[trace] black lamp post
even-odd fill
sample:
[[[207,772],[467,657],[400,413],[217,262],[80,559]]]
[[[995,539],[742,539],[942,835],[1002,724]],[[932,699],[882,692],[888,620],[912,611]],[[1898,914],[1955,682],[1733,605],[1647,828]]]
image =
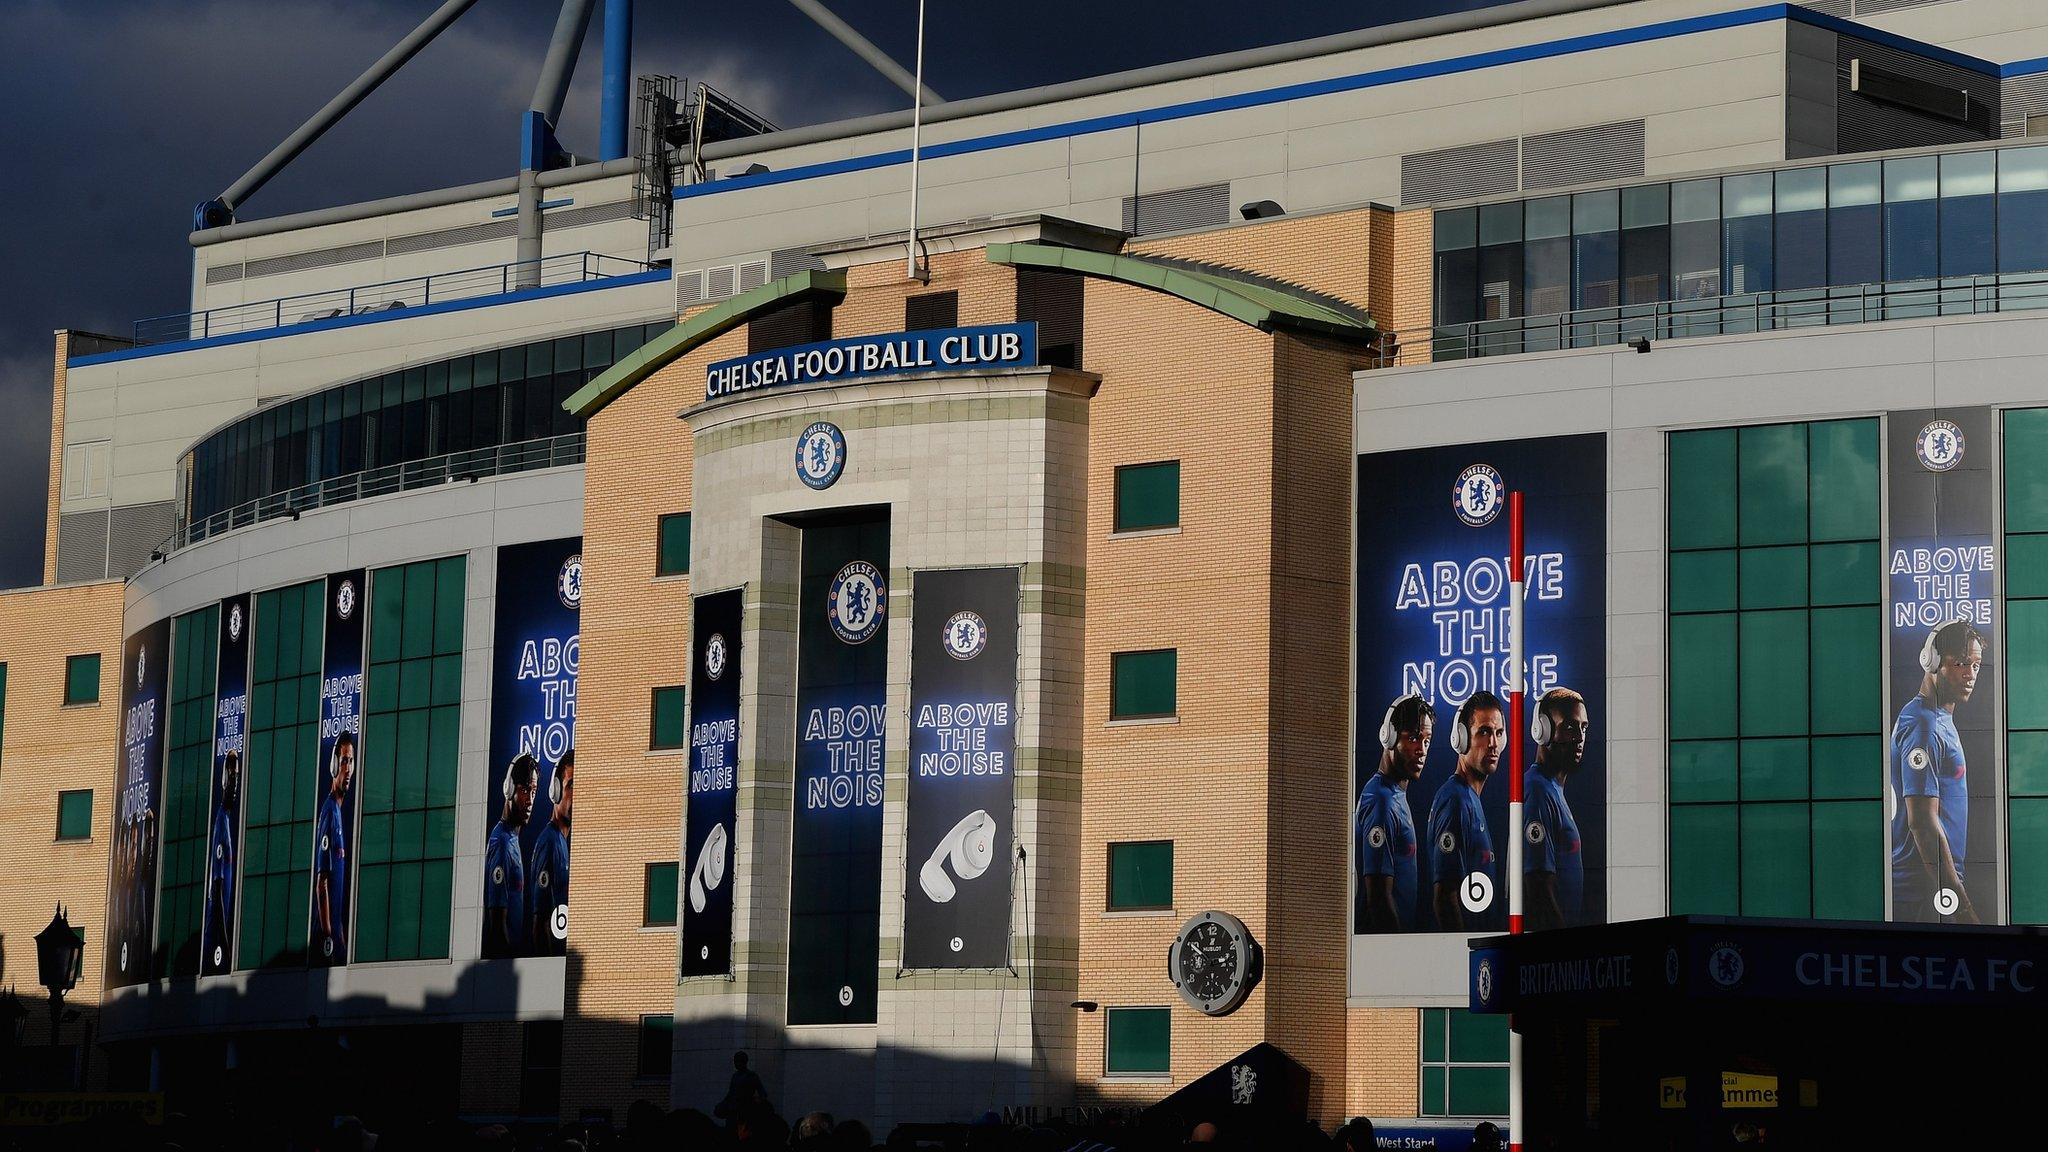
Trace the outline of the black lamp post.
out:
[[[4,997],[0,997],[0,1046],[11,1050],[20,1046],[28,1013],[10,986]]]
[[[75,986],[81,968],[83,941],[67,920],[64,908],[59,904],[50,923],[34,937],[37,952],[40,981],[50,995],[51,1046],[57,1045],[64,995]]]

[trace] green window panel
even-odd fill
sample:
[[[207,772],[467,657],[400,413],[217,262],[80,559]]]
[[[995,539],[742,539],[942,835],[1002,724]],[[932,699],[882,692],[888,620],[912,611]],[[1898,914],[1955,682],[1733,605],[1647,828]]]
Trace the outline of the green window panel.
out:
[[[1809,719],[1808,613],[1796,611],[1740,612],[1738,625],[1739,721],[1742,736],[1802,735],[1807,731]]]
[[[251,713],[245,762],[244,840],[236,966],[243,969],[292,966],[303,962],[309,923],[309,863],[312,859],[313,785],[317,754],[317,703],[323,651],[325,581],[315,581],[257,594],[253,611]]]
[[[2012,796],[2048,797],[2048,731],[2015,731],[2009,733],[2008,790]]]
[[[1148,651],[1112,653],[1111,719],[1163,717],[1177,715],[1177,649],[1162,649]]]
[[[1806,542],[1808,535],[1808,499],[1807,426],[1793,424],[1744,427],[1738,431],[1738,543],[1743,546]]]
[[[1801,800],[1807,798],[1809,787],[1809,748],[1806,739],[1748,739],[1741,742],[1741,770],[1740,799],[1745,802],[1772,800]]]
[[[1738,744],[1733,741],[1682,741],[1670,745],[1671,781],[1671,804],[1731,802],[1737,799],[1738,761]]]
[[[1422,1052],[1418,1114],[1428,1116],[1500,1116],[1506,1113],[1508,1077],[1508,1030],[1506,1017],[1475,1015],[1462,1010],[1423,1009],[1421,1022]]]
[[[1818,802],[1812,806],[1812,836],[1813,916],[1824,919],[1882,920],[1887,867],[1884,845],[1885,822],[1881,803],[1874,800]]]
[[[653,688],[651,706],[650,748],[656,750],[680,749],[687,745],[686,690],[681,686]]]
[[[1727,738],[1737,735],[1737,618],[1732,614],[1674,617],[1670,621],[1670,650],[1673,655],[1669,666],[1671,735],[1674,740]]]
[[[1815,800],[1852,799],[1876,799],[1882,795],[1886,750],[1884,737],[1877,735],[1815,738],[1812,742],[1812,794]]]
[[[2011,917],[2015,924],[2048,924],[2048,885],[2036,879],[2048,874],[2048,798],[2014,798],[2009,804],[2010,869],[2013,880],[2011,898]]]
[[[2007,714],[2009,727],[2013,729],[2048,729],[2048,600],[2014,600],[2008,602],[2004,659],[2007,672]]]
[[[1105,1010],[1105,1073],[1113,1075],[1167,1075],[1171,1069],[1171,1013],[1169,1008],[1110,1008]]]
[[[465,556],[455,556],[372,571],[370,578],[371,620],[364,749],[361,764],[355,962],[446,958],[452,910],[453,832],[461,718],[461,668],[467,569]]]
[[[2004,560],[2006,571],[2006,595],[2012,599],[2048,597],[2048,534],[2008,535]]]
[[[1670,609],[1671,613],[1720,612],[1733,610],[1737,605],[1736,550],[1722,549],[1695,552],[1673,553],[1670,558]]]
[[[167,728],[169,742],[162,819],[161,891],[156,976],[196,976],[200,968],[199,937],[204,911],[205,868],[213,786],[213,737],[215,718],[216,665],[219,625],[217,606],[178,616],[173,622],[170,697]]]
[[[1449,1020],[1449,1059],[1451,1063],[1507,1063],[1509,1053],[1508,1018],[1500,1015],[1479,1015],[1463,1010],[1443,1010]]]
[[[2048,408],[2007,411],[2004,415],[2004,458],[2007,466],[2004,476],[2005,530],[2012,534],[2048,532],[2048,468],[2042,465],[2048,461]]]
[[[1882,608],[1870,607],[1815,609],[1810,616],[1811,640],[1811,730],[1817,734],[1845,734],[1881,731],[1885,725],[1882,694],[1884,675]]]
[[[643,1015],[640,1019],[638,1034],[637,1078],[654,1079],[666,1080],[670,1077],[672,1068],[674,1021],[672,1015]]]
[[[1505,1116],[1508,1109],[1508,1086],[1509,1068],[1473,1068],[1452,1066],[1449,1070],[1448,1114],[1456,1116]]]
[[[1675,914],[1738,915],[1737,805],[1721,805],[1674,805],[1670,811],[1671,913]]]
[[[1175,461],[1123,466],[1116,469],[1114,531],[1121,532],[1176,527],[1180,522],[1180,462]]]
[[[1805,426],[1809,434],[1810,539],[1814,541],[1872,540],[1881,535],[1880,497],[1882,490],[1878,421],[1873,418],[1816,423]]]
[[[1740,551],[1740,607],[1749,609],[1805,607],[1808,597],[1808,549],[1802,545],[1745,549]]]
[[[1671,434],[1669,438],[1669,482],[1671,507],[1684,509],[1686,514],[1669,519],[1671,549],[1724,548],[1737,544],[1737,506],[1736,431],[1730,428]]]
[[[650,863],[645,866],[643,904],[643,927],[673,926],[677,923],[679,862]]]
[[[67,706],[97,703],[100,699],[101,655],[96,653],[71,655],[67,657],[64,697],[63,703]]]
[[[686,575],[690,569],[691,531],[691,513],[680,513],[660,516],[658,523],[658,539],[657,576]]]
[[[1884,566],[1880,545],[1874,540],[1812,545],[1809,554],[1809,568],[1811,584],[1811,602],[1814,606],[1877,605],[1884,599]]]
[[[1812,914],[1811,818],[1808,805],[1801,803],[1762,803],[1741,805],[1741,915],[1803,918]]]
[[[79,840],[90,839],[92,831],[93,790],[61,791],[58,796],[56,830],[55,839],[60,840]]]
[[[1108,845],[1108,909],[1113,910],[1167,909],[1173,907],[1173,841],[1157,841],[1114,843]]]

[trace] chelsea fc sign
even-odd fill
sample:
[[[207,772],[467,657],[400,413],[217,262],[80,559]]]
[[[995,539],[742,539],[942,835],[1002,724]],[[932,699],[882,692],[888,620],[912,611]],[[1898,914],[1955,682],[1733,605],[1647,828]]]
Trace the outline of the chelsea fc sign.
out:
[[[707,370],[705,393],[706,401],[739,395],[753,390],[837,382],[882,375],[957,373],[1037,364],[1036,324],[1028,322],[866,336],[791,347],[712,363]]]

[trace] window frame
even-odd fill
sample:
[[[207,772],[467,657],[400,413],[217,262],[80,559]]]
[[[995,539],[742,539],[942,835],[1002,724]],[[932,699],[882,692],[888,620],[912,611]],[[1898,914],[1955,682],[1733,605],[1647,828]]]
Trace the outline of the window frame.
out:
[[[643,868],[643,899],[641,927],[651,929],[671,929],[678,926],[680,917],[680,901],[677,897],[680,878],[679,861],[645,861]],[[670,906],[668,920],[657,920],[653,918],[653,897],[656,890],[656,872],[665,868],[669,874],[668,890]]]
[[[689,555],[693,529],[690,510],[677,513],[660,514],[657,518],[655,573],[657,579],[680,577],[689,575],[691,567]],[[680,568],[669,568],[666,546],[668,529],[678,521],[681,525],[683,554]]]
[[[1452,1021],[1455,1014],[1468,1011],[1454,1008],[1420,1008],[1417,1056],[1417,1116],[1430,1118],[1467,1119],[1503,1118],[1490,1113],[1452,1111],[1452,1070],[1457,1069],[1499,1069],[1505,1072],[1510,1066],[1507,1053],[1503,1050],[1499,1060],[1472,1061],[1455,1059],[1452,1050]],[[1443,1097],[1437,1111],[1432,1111],[1425,1096],[1427,1071],[1432,1068],[1441,1069]],[[1432,1025],[1432,1014],[1441,1026],[1441,1059],[1429,1060],[1428,1033]]]
[[[1120,1005],[1104,1007],[1102,1075],[1105,1080],[1170,1081],[1172,1066],[1172,1009],[1170,1005]],[[1116,1053],[1113,1044],[1116,1030],[1113,1022],[1118,1016],[1138,1013],[1157,1013],[1166,1023],[1166,1062],[1163,1068],[1131,1069],[1114,1067]]]
[[[1157,723],[1179,719],[1178,684],[1178,647],[1162,647],[1115,652],[1111,653],[1109,719],[1110,723]],[[1166,653],[1173,655],[1172,710],[1161,712],[1119,712],[1118,666],[1121,659],[1155,655]]]
[[[650,693],[650,725],[648,751],[652,753],[668,753],[687,752],[689,744],[688,733],[687,685],[658,685],[652,687]],[[681,725],[676,743],[664,744],[658,742],[661,714],[661,705],[665,693],[674,693],[681,701]]]
[[[1182,526],[1182,460],[1178,458],[1118,465],[1113,471],[1111,536],[1129,536],[1178,532]],[[1124,487],[1126,477],[1144,470],[1164,469],[1169,467],[1173,468],[1173,495],[1172,518],[1170,522],[1131,524],[1126,523]]]
[[[673,1013],[640,1014],[636,1032],[635,1081],[667,1081],[673,1073],[673,1052],[674,1018]],[[661,1027],[650,1022],[662,1020],[668,1021],[666,1029],[670,1040],[667,1059],[663,1061],[666,1066],[657,1070],[647,1068],[648,1038],[651,1029]]]
[[[90,842],[92,838],[95,797],[93,788],[60,790],[57,794],[56,818],[53,839],[54,843],[67,843]],[[65,835],[65,802],[67,797],[85,796],[84,831],[78,835]]]
[[[65,659],[65,674],[62,707],[86,707],[100,705],[102,694],[101,687],[104,671],[103,652],[68,654]],[[82,660],[92,660],[93,673],[91,678],[92,696],[88,698],[74,698],[75,669]]]
[[[1105,912],[1115,914],[1145,914],[1170,913],[1175,906],[1174,840],[1168,839],[1113,841],[1106,844],[1105,859]],[[1116,860],[1118,849],[1139,849],[1161,846],[1165,846],[1166,898],[1164,903],[1142,903],[1121,904],[1117,903]]]

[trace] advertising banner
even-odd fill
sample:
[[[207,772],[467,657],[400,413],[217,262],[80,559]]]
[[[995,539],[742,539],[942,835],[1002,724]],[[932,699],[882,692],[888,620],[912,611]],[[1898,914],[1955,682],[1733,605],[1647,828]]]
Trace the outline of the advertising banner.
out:
[[[483,809],[490,824],[486,840],[483,956],[487,958],[565,954],[569,920],[570,844],[573,796],[576,689],[580,659],[581,537],[506,546],[498,550],[489,767]]]
[[[1603,434],[1457,445],[1360,456],[1352,863],[1354,933],[1505,931],[1507,836],[1523,836],[1527,923],[1534,928],[1602,922],[1606,914],[1606,768],[1600,726],[1605,717],[1607,450]],[[1526,528],[1525,586],[1526,700],[1524,728],[1510,733],[1505,721],[1509,660],[1509,532],[1505,492],[1524,492]],[[1507,823],[1509,740],[1525,742],[1525,819],[1519,830]]]
[[[1996,413],[1985,408],[1893,412],[1888,422],[1886,452],[1889,542],[1887,615],[1890,719],[1886,764],[1891,919],[1915,922],[1992,923],[2001,919],[1997,777],[1998,659],[1989,649],[1995,636],[1997,545],[1994,533]]]
[[[737,801],[736,782],[739,729],[741,632],[744,593],[736,589],[696,597],[693,606],[692,667],[690,689],[690,755],[685,834],[684,899],[681,910],[680,973],[684,976],[725,975],[731,971],[733,896]]]
[[[105,969],[108,987],[133,985],[149,978],[162,801],[170,621],[165,619],[144,629],[125,641],[119,670],[121,686],[121,744],[113,825]]]
[[[241,844],[241,804],[249,696],[249,598],[245,593],[220,603],[212,779],[203,918],[201,926],[201,975],[218,975],[232,971],[236,908],[235,889]]]
[[[887,669],[888,519],[875,517],[803,529],[799,607],[795,785],[793,814],[788,1022],[792,1024],[873,1023],[876,1019]]]
[[[369,607],[364,570],[359,569],[330,576],[327,581],[324,660],[320,690],[313,868],[309,959],[314,968],[347,963],[357,803],[355,785],[362,731],[364,621]]]
[[[1016,735],[1019,571],[1014,568],[920,571],[914,582],[903,968],[995,968],[1008,964],[1014,822],[1013,781]]]

